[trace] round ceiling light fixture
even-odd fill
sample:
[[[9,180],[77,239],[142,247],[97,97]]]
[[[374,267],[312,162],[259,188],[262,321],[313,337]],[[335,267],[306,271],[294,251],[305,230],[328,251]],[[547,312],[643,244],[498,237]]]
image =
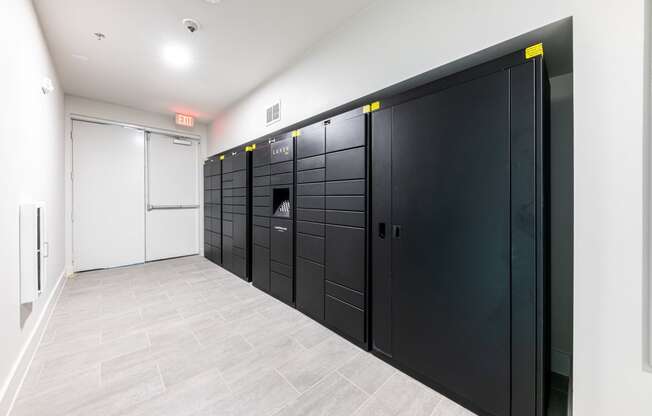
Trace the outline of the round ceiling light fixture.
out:
[[[199,22],[197,20],[189,18],[187,18],[182,20],[182,22],[184,26],[190,33],[194,33],[199,30],[200,26]]]
[[[162,57],[166,64],[171,67],[175,69],[184,69],[190,66],[192,62],[192,57],[189,49],[181,44],[173,43],[165,46],[162,50]]]

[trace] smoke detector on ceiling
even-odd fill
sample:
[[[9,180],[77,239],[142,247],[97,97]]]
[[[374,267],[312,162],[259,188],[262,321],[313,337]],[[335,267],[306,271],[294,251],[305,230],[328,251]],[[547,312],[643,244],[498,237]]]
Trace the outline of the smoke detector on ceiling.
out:
[[[200,26],[198,21],[194,19],[188,18],[182,20],[182,22],[184,26],[190,33],[194,33],[199,30]]]

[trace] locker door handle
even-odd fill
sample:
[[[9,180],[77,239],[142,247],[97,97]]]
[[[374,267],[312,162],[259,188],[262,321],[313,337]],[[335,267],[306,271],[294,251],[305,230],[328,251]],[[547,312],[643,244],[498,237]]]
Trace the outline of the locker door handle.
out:
[[[400,239],[401,235],[401,226],[399,225],[393,225],[392,228],[392,235],[394,239]]]
[[[380,222],[382,223],[379,223],[379,232],[378,234],[380,239],[385,239],[386,233],[386,225],[384,222]]]

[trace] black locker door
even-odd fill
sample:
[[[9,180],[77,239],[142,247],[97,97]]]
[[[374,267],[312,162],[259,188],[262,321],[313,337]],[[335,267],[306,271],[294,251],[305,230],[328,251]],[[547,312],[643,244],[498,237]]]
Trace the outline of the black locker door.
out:
[[[508,75],[502,71],[394,107],[391,143],[391,199],[392,285],[394,320],[392,354],[402,364],[494,415],[505,415],[509,413],[510,307],[510,227],[510,175]]]
[[[375,354],[483,416],[538,416],[544,414],[549,351],[547,314],[549,245],[547,118],[548,87],[542,58],[524,59],[522,51],[451,76],[393,98],[372,115],[372,227],[371,233],[372,273],[372,347]]]

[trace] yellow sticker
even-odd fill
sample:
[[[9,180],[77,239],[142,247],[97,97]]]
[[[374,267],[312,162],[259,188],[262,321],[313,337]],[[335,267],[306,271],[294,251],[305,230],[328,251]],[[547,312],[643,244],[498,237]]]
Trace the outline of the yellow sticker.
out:
[[[543,50],[543,46],[542,42],[537,44],[533,45],[525,49],[525,58],[528,59],[541,55],[543,55],[544,51]]]
[[[246,152],[249,152],[253,150],[252,146],[246,146],[245,149]]]
[[[364,114],[371,112],[371,107],[370,105],[367,105],[363,106],[363,113],[366,113]]]
[[[226,159],[225,158],[225,156],[224,155],[220,155],[219,159],[222,160]]]
[[[296,130],[292,131],[292,137],[295,138],[300,136],[301,135],[301,131],[299,130]]]
[[[373,102],[370,106],[370,109],[372,112],[380,109],[380,103],[379,101],[375,101],[377,102]]]
[[[256,144],[254,144],[251,146],[252,150],[255,150],[256,148]]]

